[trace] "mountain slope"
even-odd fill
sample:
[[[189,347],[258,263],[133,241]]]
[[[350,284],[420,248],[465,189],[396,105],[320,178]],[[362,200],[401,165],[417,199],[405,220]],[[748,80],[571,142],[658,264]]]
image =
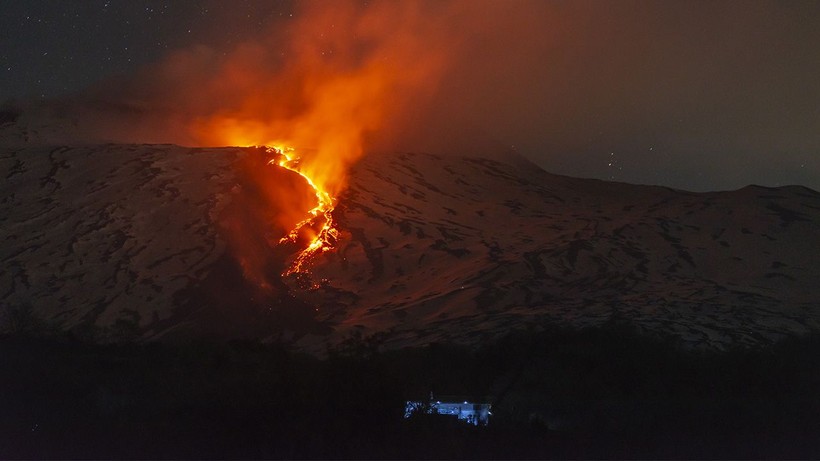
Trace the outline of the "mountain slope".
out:
[[[748,187],[734,192],[696,193],[550,175],[525,162],[503,163],[494,160],[402,154],[369,158],[356,167],[336,215],[346,231],[338,251],[317,264],[315,276],[328,280],[329,288],[318,299],[331,295],[337,303],[325,306],[326,314],[344,328],[364,327],[368,331],[392,330],[396,343],[473,338],[551,319],[578,325],[599,324],[614,318],[628,319],[648,330],[674,333],[689,342],[720,347],[734,343],[753,343],[817,328],[820,266],[820,250],[816,244],[820,229],[820,194],[800,186],[775,189]]]
[[[0,206],[0,294],[5,314],[25,309],[65,330],[94,325],[132,338],[169,339],[206,335],[291,339],[312,350],[354,332],[385,334],[388,345],[399,346],[446,340],[473,342],[514,329],[559,322],[582,326],[626,319],[646,330],[675,335],[692,344],[713,347],[764,342],[819,328],[820,294],[814,283],[820,273],[820,194],[801,187],[770,189],[751,186],[737,191],[704,194],[551,175],[519,158],[498,160],[411,154],[371,155],[355,166],[334,214],[342,230],[338,248],[313,261],[311,276],[315,289],[298,276],[281,280],[278,275],[297,248],[276,243],[287,228],[283,216],[307,208],[311,192],[296,174],[266,165],[261,151],[235,148],[193,149],[164,145],[106,145],[102,146],[5,148],[0,151],[0,176],[4,178]]]
[[[173,305],[172,297],[216,261],[225,250],[224,241],[218,238],[215,216],[224,204],[226,190],[230,187],[232,153],[164,146],[130,146],[112,145],[81,148],[59,147],[9,150],[2,154],[2,200],[0,211],[4,223],[0,232],[0,258],[4,268],[0,283],[0,295],[7,306],[17,307],[29,305],[41,316],[69,327],[85,322],[111,324],[122,316],[136,316],[142,323],[156,316],[166,316]]]

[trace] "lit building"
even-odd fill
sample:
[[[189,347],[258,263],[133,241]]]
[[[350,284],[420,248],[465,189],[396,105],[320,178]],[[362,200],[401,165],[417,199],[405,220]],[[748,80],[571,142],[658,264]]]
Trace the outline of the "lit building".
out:
[[[416,413],[422,413],[454,416],[458,419],[468,424],[486,426],[491,415],[491,404],[487,403],[477,403],[462,399],[458,399],[450,397],[444,397],[434,400],[431,393],[431,398],[429,402],[413,401],[406,401],[404,418],[408,418]]]

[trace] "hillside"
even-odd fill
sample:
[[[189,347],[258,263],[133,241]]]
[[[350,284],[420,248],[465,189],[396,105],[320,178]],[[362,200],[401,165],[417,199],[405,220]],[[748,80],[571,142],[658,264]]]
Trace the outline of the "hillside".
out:
[[[818,326],[818,292],[815,282],[820,274],[820,251],[816,244],[820,221],[820,194],[800,186],[771,189],[752,186],[733,192],[698,193],[551,175],[520,159],[507,164],[492,160],[401,154],[368,158],[354,169],[349,188],[337,213],[346,233],[339,250],[317,266],[316,277],[326,278],[340,306],[329,306],[327,315],[346,327],[361,325],[372,331],[392,330],[397,341],[410,342],[477,338],[487,332],[498,332],[552,320],[578,325],[598,325],[613,318],[632,321],[646,330],[677,335],[689,343],[719,347],[775,340],[785,334],[803,333]]]
[[[263,168],[259,150],[232,148],[193,149],[167,145],[96,145],[81,147],[8,147],[0,152],[2,191],[0,241],[0,297],[7,312],[24,312],[61,329],[105,328],[111,336],[150,339],[171,339],[205,335],[289,340],[312,351],[356,332],[383,335],[388,345],[398,347],[447,340],[469,343],[508,332],[554,322],[582,327],[624,319],[647,331],[675,335],[691,345],[719,348],[734,344],[756,344],[818,329],[820,256],[815,237],[820,234],[820,194],[802,187],[768,188],[750,186],[733,192],[697,193],[552,175],[513,155],[506,160],[402,153],[369,156],[355,166],[334,214],[342,231],[338,249],[315,260],[311,278],[319,289],[294,278],[282,280],[277,277],[296,248],[275,244],[285,230],[275,217],[306,204],[311,194],[296,174],[274,167]],[[250,263],[267,275],[266,287],[244,276]]]

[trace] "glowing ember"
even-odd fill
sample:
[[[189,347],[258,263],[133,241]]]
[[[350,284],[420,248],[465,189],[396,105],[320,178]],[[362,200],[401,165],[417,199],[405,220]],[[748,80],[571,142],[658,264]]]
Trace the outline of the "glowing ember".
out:
[[[292,147],[280,147],[276,146],[267,149],[268,153],[278,154],[269,163],[288,169],[302,176],[313,189],[317,199],[317,205],[309,211],[309,217],[301,221],[284,237],[278,243],[292,242],[296,243],[301,233],[312,229],[315,222],[320,219],[324,220],[321,228],[306,248],[299,253],[290,266],[282,275],[286,276],[297,273],[306,273],[305,265],[318,253],[331,250],[339,236],[332,215],[335,204],[334,198],[326,191],[320,187],[305,173],[299,169],[299,158]]]

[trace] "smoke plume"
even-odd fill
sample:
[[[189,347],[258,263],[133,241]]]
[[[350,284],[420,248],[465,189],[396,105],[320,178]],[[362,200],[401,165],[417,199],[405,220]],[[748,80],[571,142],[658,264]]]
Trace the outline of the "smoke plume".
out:
[[[406,141],[405,148],[426,148],[421,136],[434,139],[444,134],[435,125],[444,120],[433,112],[442,82],[469,48],[492,46],[483,34],[493,29],[531,22],[524,13],[517,13],[500,2],[481,2],[341,2],[304,4],[291,22],[284,22],[263,34],[226,49],[198,46],[173,52],[159,62],[145,67],[133,76],[105,81],[84,96],[87,111],[83,117],[95,136],[119,141],[162,142],[201,146],[270,145],[295,147],[303,155],[301,169],[324,189],[335,194],[344,186],[346,169],[368,149],[393,148]],[[102,110],[104,117],[91,113]]]
[[[701,189],[739,187],[752,182],[770,185],[800,183],[820,188],[818,108],[820,104],[820,48],[812,45],[820,40],[816,19],[820,14],[817,2],[705,2],[695,3],[591,0],[553,1],[362,1],[298,3],[292,19],[277,21],[267,31],[250,31],[239,40],[217,40],[223,32],[217,22],[207,40],[175,51],[137,73],[99,83],[79,97],[85,110],[72,109],[87,136],[98,140],[213,145],[285,143],[314,151],[303,160],[330,191],[343,187],[346,167],[364,153],[391,149],[469,154],[515,149],[555,173]],[[235,27],[236,21],[226,19],[225,29]]]

